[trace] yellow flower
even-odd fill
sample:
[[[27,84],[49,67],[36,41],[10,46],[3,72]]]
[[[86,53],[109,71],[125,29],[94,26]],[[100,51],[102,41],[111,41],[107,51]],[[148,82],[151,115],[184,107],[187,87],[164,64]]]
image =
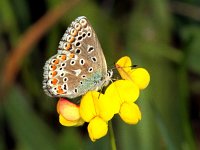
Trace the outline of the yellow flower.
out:
[[[106,135],[108,130],[108,126],[107,122],[106,122],[102,119],[100,117],[97,117],[93,118],[90,122],[88,126],[88,130],[90,139],[94,142],[95,140],[100,138]]]
[[[129,80],[119,80],[114,82],[106,89],[105,95],[106,95],[111,98],[110,99],[115,107],[115,113],[119,113],[119,114],[123,121],[129,124],[136,124],[141,118],[141,113],[137,105],[132,102],[135,102],[139,96],[139,89],[137,85],[133,82]]]
[[[80,114],[84,121],[88,122],[93,118],[96,116],[99,116],[106,121],[110,120],[113,116],[114,114],[114,110],[111,106],[113,105],[107,96],[96,91],[89,91],[82,97],[80,105]]]
[[[80,107],[80,114],[83,120],[87,122],[89,122],[88,127],[88,129],[89,135],[92,141],[94,141],[106,135],[108,128],[107,122],[114,116],[114,109],[111,102],[107,96],[96,91],[90,91],[86,93],[81,100]]]
[[[122,79],[129,80],[133,82],[138,86],[140,90],[145,89],[148,85],[150,81],[150,76],[147,70],[143,68],[139,68],[131,69],[132,65],[131,60],[128,56],[125,56],[123,57],[117,61],[116,66],[116,67],[122,78]]]
[[[119,73],[123,80],[119,80],[115,82],[112,83],[106,90],[105,95],[107,95],[111,100],[114,105],[113,106],[115,109],[115,113],[119,113],[119,114],[123,121],[129,124],[134,124],[138,123],[139,120],[141,120],[141,113],[138,106],[134,103],[137,99],[139,97],[140,91],[140,90],[145,89],[148,85],[150,81],[150,76],[148,72],[143,68],[138,68],[132,69],[132,64],[131,59],[127,56],[125,56],[118,60],[116,64],[116,67]]]
[[[106,89],[105,94],[106,95],[110,97],[110,101],[112,101],[112,103],[115,108],[115,113],[118,113],[120,108],[120,105],[125,102],[135,102],[139,96],[139,89],[137,85],[132,82],[128,80],[119,80],[114,82]]]
[[[123,56],[125,57],[120,58],[115,65],[122,78],[122,79],[126,79],[129,80],[127,79],[131,80],[131,78],[129,78],[129,76],[128,72],[131,71],[132,64],[131,59],[127,56]]]
[[[120,108],[119,114],[122,120],[127,123],[130,124],[137,124],[140,119],[141,121],[141,113],[138,106],[134,103],[128,103],[126,102],[122,104]]]
[[[132,124],[136,124],[141,118],[141,113],[138,105],[134,103],[138,98],[140,93],[140,90],[145,89],[148,85],[150,80],[150,76],[148,72],[143,68],[132,68],[132,63],[129,57],[125,56],[118,60],[116,64],[116,67],[122,79],[114,82],[109,85],[103,94],[96,91],[88,91],[82,98],[80,102],[80,106],[70,102],[62,98],[58,102],[57,106],[57,110],[59,114],[59,120],[62,125],[67,126],[77,126],[81,125],[85,122],[88,122],[88,132],[90,138],[93,142],[102,137],[106,135],[108,131],[108,121],[111,120],[114,114],[118,114],[125,123]]]
[[[79,110],[79,106],[63,98],[60,98],[57,104],[57,111],[59,115],[59,121],[62,125],[67,126],[79,126],[83,124],[84,122],[80,116]]]

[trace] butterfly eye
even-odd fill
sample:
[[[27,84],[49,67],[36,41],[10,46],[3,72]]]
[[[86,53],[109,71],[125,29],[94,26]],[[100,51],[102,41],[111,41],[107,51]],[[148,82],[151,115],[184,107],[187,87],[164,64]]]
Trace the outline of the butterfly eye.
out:
[[[87,25],[87,23],[86,19],[82,18],[80,21],[80,24],[84,27],[88,26]]]
[[[113,71],[111,70],[107,72],[107,75],[110,79],[113,75]]]

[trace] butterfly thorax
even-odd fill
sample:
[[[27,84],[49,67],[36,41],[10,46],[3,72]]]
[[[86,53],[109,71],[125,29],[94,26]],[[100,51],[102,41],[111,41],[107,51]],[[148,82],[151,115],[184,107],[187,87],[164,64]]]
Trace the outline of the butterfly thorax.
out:
[[[103,88],[103,87],[108,85],[111,80],[112,75],[112,71],[108,71],[106,75],[102,76],[101,72],[94,72],[96,73],[89,77],[91,78],[84,80],[83,79],[83,84],[79,85],[78,88],[79,89],[82,91],[85,91],[82,93],[86,93],[88,91],[87,89],[91,90],[95,90],[97,91]]]

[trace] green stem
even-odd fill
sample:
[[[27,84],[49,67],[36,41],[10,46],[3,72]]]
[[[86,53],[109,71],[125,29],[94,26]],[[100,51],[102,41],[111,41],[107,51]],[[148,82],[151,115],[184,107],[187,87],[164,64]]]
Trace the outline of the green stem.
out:
[[[108,122],[109,130],[109,134],[111,146],[112,150],[117,150],[116,147],[115,138],[113,129],[112,124],[112,122],[110,121]]]

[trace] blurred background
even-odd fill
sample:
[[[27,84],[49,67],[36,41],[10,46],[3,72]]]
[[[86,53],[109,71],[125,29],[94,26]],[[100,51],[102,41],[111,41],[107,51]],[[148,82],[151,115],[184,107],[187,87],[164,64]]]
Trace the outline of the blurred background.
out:
[[[47,150],[80,149],[87,150],[110,149],[109,136],[104,137],[94,143],[90,141],[87,131],[87,126],[79,127],[64,127],[59,124],[56,109],[57,98],[51,98],[45,95],[42,88],[43,72],[43,67],[47,59],[56,53],[57,47],[60,39],[68,26],[76,17],[84,15],[89,19],[95,30],[103,49],[108,64],[108,68],[112,68],[117,60],[122,56],[127,55],[131,57],[134,64],[146,68],[149,72],[151,76],[151,81],[149,86],[141,94],[137,102],[140,107],[142,114],[142,120],[136,125],[130,125],[126,124],[117,116],[114,117],[113,125],[116,138],[117,148],[125,150],[169,150],[191,150],[200,149],[200,32],[200,0],[194,0],[171,1],[163,0],[142,0],[138,1],[124,0],[66,0],[47,0],[43,1],[37,0],[32,1],[20,0],[0,0],[0,74],[1,81],[0,84],[1,89],[0,96],[0,149],[23,150]]]

